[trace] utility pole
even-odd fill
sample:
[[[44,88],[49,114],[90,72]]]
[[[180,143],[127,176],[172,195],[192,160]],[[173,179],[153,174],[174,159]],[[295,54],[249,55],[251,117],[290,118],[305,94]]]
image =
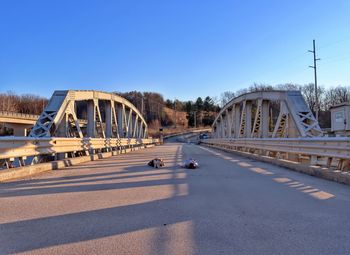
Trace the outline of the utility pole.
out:
[[[318,61],[321,59],[316,57],[316,53],[315,40],[313,40],[313,50],[309,50],[309,52],[313,53],[313,57],[314,65],[309,67],[314,69],[314,78],[315,94],[315,98],[316,102],[314,103],[316,104],[315,111],[316,115],[316,119],[318,122],[319,112],[319,104],[318,95],[317,78],[317,61]]]
[[[177,127],[177,123],[176,116],[177,118],[176,113],[176,99],[174,99],[174,112],[175,118],[174,116],[175,125],[175,129]]]

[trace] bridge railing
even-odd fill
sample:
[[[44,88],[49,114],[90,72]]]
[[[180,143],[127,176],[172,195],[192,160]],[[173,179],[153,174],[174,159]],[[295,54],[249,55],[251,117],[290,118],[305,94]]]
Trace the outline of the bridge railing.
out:
[[[114,151],[121,152],[127,149],[131,149],[138,147],[145,147],[159,143],[159,139],[145,138],[147,139],[123,138],[62,138],[58,137],[46,138],[18,137],[4,137],[0,139],[0,168],[9,168],[18,166],[22,166],[27,164],[40,163],[40,160],[35,160],[35,158],[45,158],[45,163],[49,160],[55,160],[69,157],[84,156],[104,152],[110,152]]]
[[[346,170],[349,168],[350,156],[350,138],[334,137],[324,137],[320,138],[279,138],[245,139],[231,139],[227,138],[219,139],[209,139],[201,141],[205,144],[209,146],[235,151],[247,152],[261,155],[305,163],[312,165],[319,165],[329,167],[335,167],[342,170]]]
[[[22,119],[37,120],[39,117],[39,115],[29,114],[20,113],[16,112],[2,111],[0,111],[0,116],[3,117],[9,117],[18,119]]]
[[[166,135],[163,136],[164,139],[170,138],[176,136],[178,136],[191,133],[196,133],[207,132],[211,132],[212,129],[210,128],[192,128],[188,129],[182,132],[179,132]]]

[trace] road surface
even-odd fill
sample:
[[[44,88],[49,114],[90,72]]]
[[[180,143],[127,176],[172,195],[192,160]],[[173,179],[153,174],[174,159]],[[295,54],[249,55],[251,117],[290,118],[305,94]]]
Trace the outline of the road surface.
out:
[[[350,187],[294,172],[278,167],[192,144],[169,143],[165,145],[76,166],[44,174],[31,179],[0,184],[0,254],[176,254],[350,254]],[[186,157],[193,157],[199,160],[202,168],[194,170],[181,169],[178,165]],[[150,168],[146,165],[149,160],[159,155],[165,159],[166,167],[159,169]]]

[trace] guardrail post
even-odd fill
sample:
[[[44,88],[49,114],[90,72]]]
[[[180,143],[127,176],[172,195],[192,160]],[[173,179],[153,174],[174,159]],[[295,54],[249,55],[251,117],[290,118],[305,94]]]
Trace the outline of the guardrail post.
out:
[[[291,153],[286,153],[286,159],[291,160],[289,161],[294,161],[299,162],[299,156],[297,154]],[[317,159],[316,157],[316,161],[315,165],[317,163]]]
[[[25,161],[26,157],[19,157],[18,159],[19,165],[20,167],[25,166]]]
[[[340,159],[338,164],[338,168],[343,171],[348,170],[350,170],[350,160],[344,159]]]
[[[328,156],[326,165],[328,168],[331,167],[333,162],[333,158],[332,157],[329,157]]]
[[[318,157],[314,155],[310,156],[310,163],[313,165],[317,165],[318,159]]]
[[[56,154],[55,155],[55,160],[60,160],[68,158],[67,157],[67,153],[58,153]]]

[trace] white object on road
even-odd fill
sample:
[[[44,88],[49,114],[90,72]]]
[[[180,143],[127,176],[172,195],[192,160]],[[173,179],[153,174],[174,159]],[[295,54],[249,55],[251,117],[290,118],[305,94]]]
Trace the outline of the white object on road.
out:
[[[197,161],[194,159],[190,158],[182,162],[181,167],[187,168],[190,169],[195,169],[199,167],[199,165]]]

